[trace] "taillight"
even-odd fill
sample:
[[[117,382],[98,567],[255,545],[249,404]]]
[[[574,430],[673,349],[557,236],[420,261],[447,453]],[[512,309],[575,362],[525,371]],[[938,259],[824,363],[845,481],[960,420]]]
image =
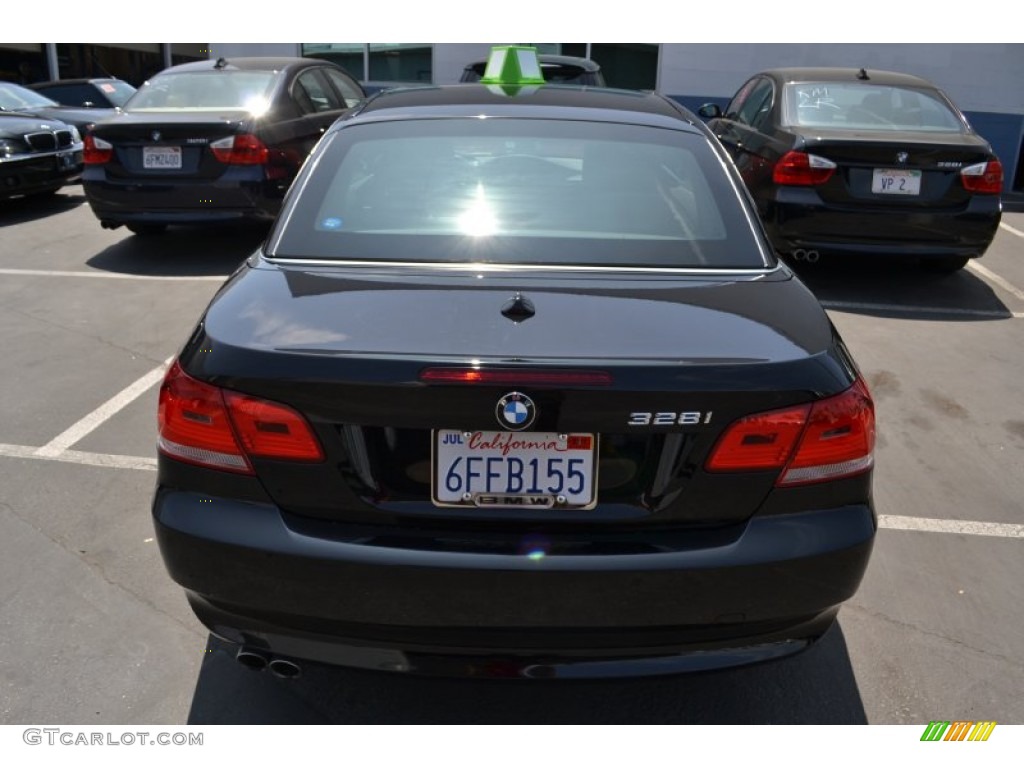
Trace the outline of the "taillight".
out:
[[[236,439],[220,388],[189,378],[176,361],[168,371],[160,391],[158,414],[158,448],[169,456],[187,462],[252,475],[252,470]]]
[[[610,386],[612,382],[611,374],[604,371],[580,370],[481,369],[473,368],[428,368],[421,371],[419,380],[430,383],[501,385],[512,386]]]
[[[858,474],[872,468],[875,437],[874,405],[866,385],[859,379],[845,392],[818,402],[812,406],[806,429],[801,438],[795,453],[776,485],[784,486],[818,482]]]
[[[293,461],[319,462],[323,460],[324,454],[309,425],[301,415],[288,406],[221,389],[189,377],[176,361],[169,370],[161,387],[158,414],[159,431],[158,448],[166,455],[189,463],[252,475],[251,457]]]
[[[824,183],[831,177],[837,167],[836,163],[815,155],[797,151],[789,151],[778,160],[773,170],[773,180],[776,184],[788,186],[812,186]]]
[[[269,151],[265,144],[257,137],[251,134],[238,134],[210,143],[209,147],[217,160],[223,163],[235,165],[261,165],[266,164],[269,158]]]
[[[746,471],[781,469],[792,455],[793,449],[805,426],[811,406],[806,405],[748,416],[732,424],[720,440],[706,464],[708,471]]]
[[[976,164],[963,168],[960,172],[962,183],[965,189],[972,192],[982,194],[998,194],[1002,191],[1003,181],[1003,169],[999,160],[993,160]]]
[[[113,159],[113,145],[110,143],[88,133],[83,140],[83,160],[85,164],[92,165],[104,164]]]
[[[293,461],[318,462],[325,458],[322,450],[305,419],[293,409],[287,406],[225,390],[224,395],[241,444],[249,456]]]
[[[832,480],[862,473],[872,467],[875,436],[874,407],[867,386],[858,379],[850,388],[838,395],[810,404],[745,417],[731,425],[716,445],[705,465],[707,470],[713,472],[781,470],[776,486],[790,486]]]

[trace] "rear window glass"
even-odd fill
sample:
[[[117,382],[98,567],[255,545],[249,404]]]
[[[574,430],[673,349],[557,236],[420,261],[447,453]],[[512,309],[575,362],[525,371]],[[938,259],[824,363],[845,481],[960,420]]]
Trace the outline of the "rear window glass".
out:
[[[105,82],[96,85],[104,95],[114,106],[121,107],[136,93],[136,89],[128,83],[117,81]]]
[[[15,84],[0,82],[0,109],[7,111],[17,111],[21,109],[33,109],[41,107],[56,106],[56,102],[49,98],[39,93]]]
[[[817,82],[790,84],[785,87],[785,121],[787,125],[818,127],[832,126],[865,130],[897,130],[951,132],[966,132],[965,126],[959,117],[935,91],[878,85],[867,83],[831,83]]]
[[[649,267],[764,267],[763,257],[744,208],[721,163],[702,135],[675,130],[578,121],[461,118],[386,122],[349,126],[334,134],[307,181],[284,214],[271,241],[275,256],[364,260],[521,263]]]
[[[160,74],[148,81],[130,98],[125,107],[128,111],[240,109],[258,113],[266,109],[275,76],[273,72],[245,71],[200,71]]]

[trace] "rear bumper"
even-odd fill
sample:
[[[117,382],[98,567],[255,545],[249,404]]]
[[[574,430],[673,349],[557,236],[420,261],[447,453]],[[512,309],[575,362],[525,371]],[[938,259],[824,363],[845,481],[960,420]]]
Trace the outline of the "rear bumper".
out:
[[[219,637],[272,654],[381,669],[468,675],[480,668],[510,670],[524,676],[645,674],[731,666],[796,653],[831,626],[838,606],[855,592],[866,568],[877,524],[869,505],[753,519],[725,537],[670,537],[658,546],[656,533],[645,534],[652,546],[639,546],[636,537],[624,535],[620,554],[609,540],[589,551],[579,545],[585,535],[550,536],[531,548],[546,555],[495,554],[494,542],[466,533],[415,531],[372,532],[331,523],[312,523],[282,514],[276,507],[159,489],[153,505],[157,536],[170,575],[186,589],[197,616]]]
[[[213,223],[245,219],[272,220],[279,210],[286,186],[282,189],[279,182],[264,179],[262,166],[242,166],[230,168],[216,179],[202,180],[167,177],[133,177],[120,179],[109,176],[103,167],[87,166],[82,174],[83,190],[94,214],[99,220],[115,224],[190,224]]]
[[[958,256],[979,257],[987,250],[996,233],[1001,215],[1000,198],[996,195],[975,195],[963,207],[955,209],[912,209],[901,207],[888,210],[882,204],[840,205],[825,203],[814,188],[781,187],[773,189],[771,198],[761,206],[766,229],[775,248],[783,254],[799,250],[815,250],[822,254],[899,255],[921,258]]]

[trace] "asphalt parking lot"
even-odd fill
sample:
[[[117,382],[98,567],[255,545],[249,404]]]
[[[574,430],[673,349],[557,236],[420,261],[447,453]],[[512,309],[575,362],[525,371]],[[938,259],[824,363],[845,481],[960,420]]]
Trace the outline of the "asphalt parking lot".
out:
[[[0,202],[0,632],[0,723],[134,724],[191,723],[923,723],[942,718],[1024,724],[1024,612],[1020,611],[1024,555],[1024,213],[1005,213],[997,239],[984,259],[955,275],[937,276],[906,265],[845,261],[803,266],[800,273],[824,303],[873,387],[879,424],[875,494],[882,527],[866,580],[829,635],[805,654],[776,664],[695,676],[612,682],[488,682],[418,679],[308,665],[294,682],[247,670],[192,617],[181,591],[165,574],[153,536],[148,509],[155,476],[155,416],[158,381],[222,279],[261,242],[263,231],[178,229],[153,239],[100,229],[77,185],[50,199]]]

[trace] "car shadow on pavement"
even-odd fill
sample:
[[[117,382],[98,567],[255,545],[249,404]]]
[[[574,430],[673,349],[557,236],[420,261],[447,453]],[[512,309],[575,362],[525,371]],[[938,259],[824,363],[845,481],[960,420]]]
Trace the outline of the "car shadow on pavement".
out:
[[[68,211],[85,203],[86,199],[79,186],[74,185],[62,189],[55,194],[35,195],[4,200],[0,200],[0,228],[30,222]]]
[[[867,260],[849,256],[831,256],[812,264],[805,262],[787,262],[826,308],[881,317],[923,320],[962,321],[989,321],[1011,318],[1012,313],[984,280],[980,279],[967,267],[953,273],[942,274],[931,271],[912,261],[874,259]]]
[[[253,672],[234,661],[234,648],[211,636],[196,686],[188,724],[587,724],[591,723],[686,724],[865,724],[867,720],[840,625],[836,625],[811,649],[795,657],[771,663],[713,673],[611,681],[504,681],[439,679],[352,670],[306,663],[300,678],[281,680],[267,671]]]
[[[258,223],[240,223],[219,226],[197,227],[171,227],[161,234],[138,236],[121,229],[127,236],[88,259],[87,264],[96,269],[124,274],[154,276],[196,276],[227,275],[258,248],[266,237],[269,227]]]

